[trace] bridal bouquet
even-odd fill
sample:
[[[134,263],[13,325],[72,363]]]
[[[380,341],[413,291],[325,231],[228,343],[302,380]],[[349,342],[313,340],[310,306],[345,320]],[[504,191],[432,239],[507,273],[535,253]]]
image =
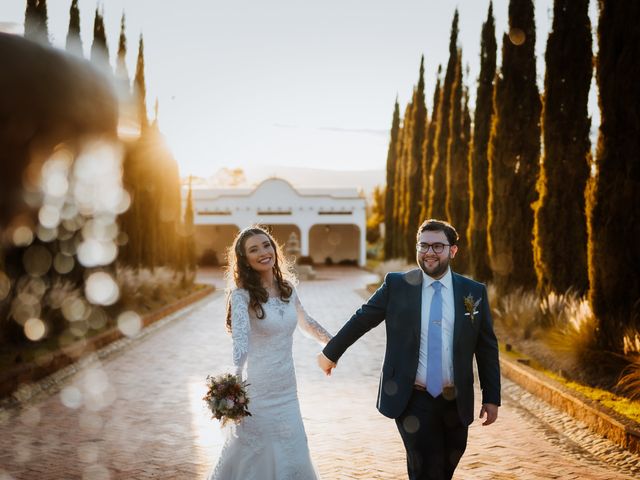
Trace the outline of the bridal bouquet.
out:
[[[252,416],[248,409],[249,399],[246,393],[246,388],[247,384],[236,376],[228,373],[213,377],[208,375],[206,380],[208,389],[206,394],[203,398],[212,412],[212,417],[221,421],[222,426],[225,426],[227,422],[231,421],[237,424],[246,416]]]

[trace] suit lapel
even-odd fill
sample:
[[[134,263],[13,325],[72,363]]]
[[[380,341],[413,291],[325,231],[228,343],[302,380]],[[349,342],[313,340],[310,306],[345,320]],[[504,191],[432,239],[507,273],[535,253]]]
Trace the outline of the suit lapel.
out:
[[[423,278],[421,269],[410,270],[405,276],[405,280],[408,288],[408,303],[411,307],[411,314],[410,321],[411,333],[419,346],[421,327],[422,285]]]
[[[452,272],[452,282],[454,298],[454,337],[453,341],[454,347],[454,351],[460,339],[464,326],[464,322],[465,318],[464,314],[465,310],[464,305],[464,295],[463,287],[460,276]]]

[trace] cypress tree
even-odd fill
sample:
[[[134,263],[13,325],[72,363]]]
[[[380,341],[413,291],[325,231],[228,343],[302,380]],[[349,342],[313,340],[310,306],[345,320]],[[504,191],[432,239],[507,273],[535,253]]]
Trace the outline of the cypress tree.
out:
[[[590,120],[587,109],[588,97],[592,74],[592,39],[587,0],[555,0],[552,30],[548,38],[545,57],[546,61],[545,84],[542,119],[544,152],[537,184],[539,199],[535,204],[534,225],[534,257],[538,289],[542,291],[566,292],[570,287],[581,293],[587,291],[588,283],[586,249],[587,241],[584,192],[590,173]]]
[[[141,176],[139,160],[137,153],[137,142],[127,142],[124,144],[123,171],[123,185],[132,200],[129,209],[118,218],[120,230],[125,240],[119,249],[119,260],[122,264],[137,268],[142,267],[143,237],[143,228],[139,225],[143,218],[141,206],[141,186],[144,185]]]
[[[446,218],[446,163],[449,138],[451,99],[451,94],[455,76],[458,52],[457,44],[459,15],[456,8],[452,24],[449,48],[449,58],[442,90],[437,122],[435,155],[431,167],[431,177],[429,199],[429,216],[436,218]]]
[[[460,249],[456,257],[455,263],[457,271],[467,273],[468,263],[468,256],[466,238],[466,230],[468,222],[468,188],[468,161],[467,157],[468,151],[465,145],[467,141],[464,134],[463,99],[463,82],[461,53],[459,50],[454,80],[451,93],[449,125],[450,136],[447,151],[446,176],[446,188],[445,205],[447,219],[455,226],[459,233],[459,241]]]
[[[31,40],[36,40],[40,27],[39,23],[39,19],[37,9],[38,0],[27,0],[25,12],[24,31],[24,37]]]
[[[540,134],[540,117],[541,103],[536,82],[535,38],[534,5],[531,0],[511,0],[509,6],[509,33],[503,36],[501,75],[497,76],[494,94],[494,114],[489,146],[489,252],[494,282],[500,291],[519,286],[527,288],[535,287],[536,279],[533,264],[532,240],[533,218],[532,204],[536,199],[535,184],[539,168]]]
[[[157,234],[159,241],[157,250],[158,254],[155,265],[163,265],[178,269],[183,269],[178,235],[181,219],[181,200],[179,168],[160,130],[158,118],[159,112],[159,103],[157,98],[154,107],[154,119],[147,133],[150,138],[149,145],[150,150],[146,153],[150,176],[156,184],[154,193],[157,213]]]
[[[50,44],[48,36],[48,18],[46,0],[27,0],[27,3],[25,12],[24,37],[30,40],[46,45]]]
[[[469,157],[470,215],[467,235],[469,246],[469,273],[478,280],[485,282],[491,279],[491,269],[489,263],[487,239],[488,203],[488,145],[493,113],[493,92],[496,69],[496,55],[497,47],[492,2],[490,2],[486,21],[483,25],[481,36],[480,69],[476,98],[473,128],[473,141]]]
[[[148,121],[146,105],[146,89],[144,67],[144,47],[143,38],[142,34],[140,36],[136,70],[134,82],[134,95],[137,106],[139,123],[142,132],[148,127]]]
[[[469,260],[470,254],[469,247],[468,230],[470,203],[470,187],[468,171],[464,171],[464,184],[465,192],[463,193],[464,201],[461,205],[463,210],[459,232],[460,238],[460,242],[464,247],[462,256],[457,262],[456,268],[460,271],[469,273]],[[469,91],[467,86],[463,91],[462,133],[462,138],[461,157],[463,160],[461,166],[462,171],[468,167],[468,159],[472,141],[471,132],[471,115],[469,105]],[[469,71],[467,66],[467,78],[469,75]]]
[[[384,222],[385,226],[384,251],[384,257],[386,260],[393,258],[392,245],[393,234],[396,227],[393,215],[394,209],[395,185],[395,181],[397,166],[397,147],[400,122],[399,105],[396,97],[393,115],[386,166],[385,212]]]
[[[194,214],[192,188],[192,177],[189,175],[189,181],[187,199],[186,201],[184,217],[185,235],[184,243],[185,247],[185,255],[184,270],[196,271],[196,254],[195,237]]]
[[[396,196],[394,208],[394,215],[396,219],[396,228],[394,234],[394,258],[402,258],[406,257],[405,247],[406,249],[405,235],[406,231],[405,224],[405,205],[407,178],[406,152],[409,141],[408,133],[412,107],[411,103],[407,103],[399,133],[398,150],[397,156],[398,160],[398,166],[396,178]]]
[[[640,1],[599,0],[598,47],[596,69],[601,119],[596,155],[596,175],[590,181],[587,198],[589,299],[598,323],[597,342],[603,350],[621,353],[626,326],[639,327],[640,316],[640,137],[638,133],[640,113],[640,31],[636,25],[640,15]]]
[[[399,216],[400,227],[398,230],[398,258],[404,258],[408,256],[406,238],[408,230],[409,210],[410,184],[410,168],[412,145],[412,129],[413,111],[414,107],[411,101],[406,108],[403,128],[403,139],[400,157],[400,161],[402,168],[402,179],[401,177],[402,186],[400,204],[400,218]]]
[[[119,84],[120,94],[128,96],[129,90],[129,83],[130,81],[126,61],[127,45],[125,29],[125,15],[123,11],[121,19],[121,25],[117,57],[116,69],[115,73]]]
[[[96,7],[94,21],[93,44],[92,42],[90,60],[102,70],[109,73],[111,70],[109,63],[109,54],[103,16]]]
[[[66,50],[79,57],[83,57],[82,41],[80,35],[80,16],[78,4],[78,0],[72,0],[69,13],[70,17],[68,31],[66,39]]]
[[[421,222],[420,213],[423,204],[421,195],[423,190],[422,182],[423,176],[422,165],[422,152],[425,135],[427,113],[424,92],[424,58],[422,55],[420,65],[418,86],[414,89],[410,138],[411,144],[407,160],[408,172],[407,178],[408,182],[407,200],[407,215],[405,240],[406,244],[406,257],[410,262],[415,256],[415,236],[411,233],[416,231]]]
[[[442,68],[439,64],[437,74],[437,79],[433,97],[433,108],[431,118],[428,123],[423,151],[423,187],[422,196],[423,202],[420,216],[422,220],[426,219],[430,217],[429,210],[429,201],[431,178],[431,169],[433,160],[435,153],[435,143],[437,122],[441,92],[441,79],[440,77]]]
[[[396,169],[394,185],[395,194],[393,198],[393,219],[394,229],[392,233],[392,254],[391,258],[398,258],[398,253],[400,249],[399,242],[402,237],[401,224],[402,192],[404,171],[402,161],[402,154],[404,138],[404,117],[401,117],[398,133],[398,138],[396,146]],[[405,117],[407,112],[405,108]]]

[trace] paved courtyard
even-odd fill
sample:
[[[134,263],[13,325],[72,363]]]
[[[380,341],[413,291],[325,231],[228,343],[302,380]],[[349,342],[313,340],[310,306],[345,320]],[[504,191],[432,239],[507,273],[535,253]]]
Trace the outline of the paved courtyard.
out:
[[[224,296],[219,292],[194,306],[152,327],[140,338],[120,343],[111,353],[89,364],[17,406],[0,409],[0,479],[204,479],[220,453],[224,438],[215,421],[210,420],[201,399],[205,392],[204,380],[207,374],[223,372],[231,364],[231,341],[224,329]],[[406,479],[404,451],[393,421],[378,414],[375,405],[379,369],[384,349],[384,327],[379,327],[365,336],[346,353],[332,377],[325,377],[314,362],[320,346],[297,332],[294,346],[300,398],[312,456],[323,479]],[[640,458],[588,433],[584,428],[503,378],[504,399],[497,424],[483,428],[478,420],[470,428],[469,446],[454,478],[459,479],[629,479],[640,476]],[[308,312],[334,333],[362,302],[365,285],[376,277],[357,269],[322,269],[315,280],[302,282],[297,289]],[[218,272],[203,272],[199,278],[223,286]]]

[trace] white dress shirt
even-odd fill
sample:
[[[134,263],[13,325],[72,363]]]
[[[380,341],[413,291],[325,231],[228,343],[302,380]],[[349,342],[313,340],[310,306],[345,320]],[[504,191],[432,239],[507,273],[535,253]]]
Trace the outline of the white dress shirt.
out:
[[[442,285],[442,312],[443,316],[442,323],[442,371],[443,386],[452,385],[454,381],[453,372],[453,338],[455,311],[454,306],[454,299],[451,270],[449,268],[445,275],[439,280]],[[424,387],[426,386],[428,331],[429,329],[429,313],[434,291],[432,283],[437,280],[423,273],[421,311],[421,325],[419,359],[415,383]]]

